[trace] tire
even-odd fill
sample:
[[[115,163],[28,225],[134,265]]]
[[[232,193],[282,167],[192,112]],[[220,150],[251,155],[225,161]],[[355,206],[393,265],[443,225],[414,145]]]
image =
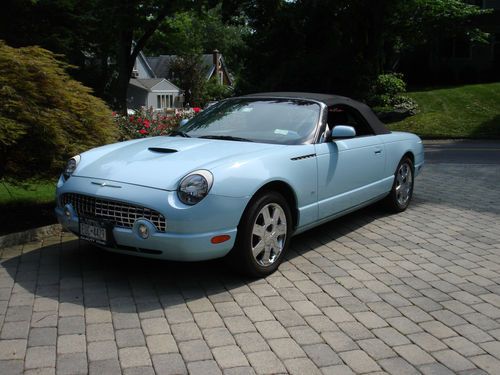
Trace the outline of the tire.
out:
[[[393,185],[389,194],[384,200],[385,207],[389,210],[396,213],[405,211],[409,205],[413,195],[414,179],[414,168],[413,163],[410,157],[406,156],[399,163],[394,175],[395,177]]]
[[[292,217],[289,205],[283,196],[277,192],[269,191],[255,196],[247,207],[240,222],[235,246],[231,252],[233,264],[237,266],[241,272],[249,276],[261,278],[272,274],[279,266],[288,247],[292,230]]]

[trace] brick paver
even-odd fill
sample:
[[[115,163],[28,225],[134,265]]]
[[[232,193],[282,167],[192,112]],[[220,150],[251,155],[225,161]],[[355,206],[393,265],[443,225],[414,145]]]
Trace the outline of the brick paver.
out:
[[[376,207],[371,207],[327,224],[294,238],[286,260],[275,274],[263,280],[250,280],[231,273],[221,261],[187,264],[141,259],[103,252],[66,233],[23,245],[0,249],[0,374],[79,374],[268,374],[281,373],[304,374],[391,373],[497,373],[500,363],[500,165],[429,164],[416,182],[414,202],[406,212],[391,216]]]

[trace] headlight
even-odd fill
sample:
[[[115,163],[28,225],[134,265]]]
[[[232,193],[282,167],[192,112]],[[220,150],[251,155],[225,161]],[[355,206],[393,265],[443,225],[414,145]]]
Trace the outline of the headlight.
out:
[[[189,205],[194,205],[201,201],[208,193],[213,183],[213,176],[209,171],[205,170],[199,170],[191,173],[184,177],[181,181],[179,185],[177,193],[179,198],[184,204]]]
[[[77,155],[68,160],[68,161],[63,173],[65,180],[69,179],[76,169],[79,163],[81,158],[80,155]]]

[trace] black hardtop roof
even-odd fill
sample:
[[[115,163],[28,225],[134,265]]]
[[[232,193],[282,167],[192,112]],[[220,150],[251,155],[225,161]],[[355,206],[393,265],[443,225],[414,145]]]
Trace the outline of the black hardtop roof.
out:
[[[314,100],[323,103],[329,107],[335,105],[348,105],[359,111],[368,122],[376,134],[388,134],[390,132],[374,113],[369,106],[365,104],[347,97],[336,95],[315,93],[299,92],[266,92],[264,93],[256,93],[243,96],[249,98],[288,98],[299,99]]]

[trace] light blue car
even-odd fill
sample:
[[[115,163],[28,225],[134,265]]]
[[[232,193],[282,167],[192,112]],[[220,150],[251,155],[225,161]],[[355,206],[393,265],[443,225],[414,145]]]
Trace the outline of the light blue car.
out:
[[[146,257],[185,261],[197,261],[230,256],[238,266],[251,275],[262,277],[276,271],[293,235],[301,232],[375,202],[381,200],[393,211],[404,211],[412,198],[414,179],[425,163],[422,141],[414,134],[388,131],[367,106],[345,97],[302,93],[263,93],[224,100],[212,106],[181,126],[169,136],[140,139],[103,146],[71,158],[57,185],[57,218],[64,228],[110,251]]]

